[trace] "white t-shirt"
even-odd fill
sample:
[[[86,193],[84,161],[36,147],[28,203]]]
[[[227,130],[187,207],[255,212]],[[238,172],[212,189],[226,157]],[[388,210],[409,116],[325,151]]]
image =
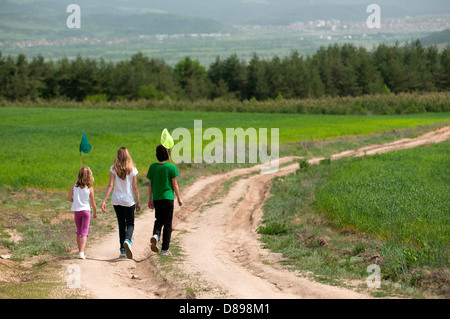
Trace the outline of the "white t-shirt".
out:
[[[130,174],[126,176],[125,180],[120,179],[112,165],[110,170],[115,176],[115,184],[113,192],[112,197],[111,203],[114,205],[118,205],[126,207],[132,207],[135,203],[133,195],[132,187],[132,183],[133,177],[138,174],[138,171],[135,167]]]
[[[82,188],[78,187],[75,185],[73,189],[73,201],[71,210],[75,212],[84,211],[90,211],[90,191],[88,187]]]

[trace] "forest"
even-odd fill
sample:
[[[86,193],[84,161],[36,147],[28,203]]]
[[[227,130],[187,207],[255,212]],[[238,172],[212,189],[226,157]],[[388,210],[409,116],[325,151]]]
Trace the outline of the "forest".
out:
[[[23,54],[16,56],[3,56],[0,51],[0,100],[9,101],[59,100],[100,102],[104,101],[161,100],[169,99],[173,101],[225,100],[256,101],[323,98],[328,97],[354,97],[379,94],[422,92],[446,92],[450,90],[450,44],[440,51],[434,46],[423,46],[418,40],[410,43],[391,45],[380,44],[371,51],[349,44],[321,47],[314,55],[304,57],[295,51],[288,56],[262,59],[255,54],[248,62],[234,54],[228,57],[217,56],[216,60],[207,67],[187,56],[172,67],[161,58],[150,58],[138,52],[129,59],[113,63],[103,59],[95,60],[78,56],[72,60],[66,57],[55,61],[47,60],[40,56],[29,59]]]

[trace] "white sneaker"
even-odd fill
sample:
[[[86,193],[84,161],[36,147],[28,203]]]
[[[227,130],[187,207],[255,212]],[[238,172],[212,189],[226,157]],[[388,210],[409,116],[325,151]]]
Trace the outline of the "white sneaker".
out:
[[[132,243],[129,239],[126,239],[124,243],[123,244],[124,247],[126,252],[126,256],[128,259],[132,259],[133,257],[133,255],[132,248],[131,248],[133,244]]]
[[[158,236],[157,235],[153,235],[153,236],[150,241],[151,245],[151,250],[154,252],[158,252],[159,250],[157,246],[157,244],[159,240]]]
[[[161,250],[161,255],[172,256],[172,253],[168,250]]]
[[[79,252],[78,255],[78,259],[82,259],[85,260],[86,258],[84,252]]]

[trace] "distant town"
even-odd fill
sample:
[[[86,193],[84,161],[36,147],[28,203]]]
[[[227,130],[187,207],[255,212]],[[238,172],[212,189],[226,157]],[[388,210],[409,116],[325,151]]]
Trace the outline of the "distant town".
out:
[[[413,17],[408,16],[401,18],[382,18],[381,23],[381,28],[377,29],[371,29],[367,27],[366,21],[358,22],[342,22],[337,19],[323,20],[319,20],[304,22],[300,21],[294,22],[286,26],[272,26],[250,25],[241,27],[235,26],[237,28],[268,29],[293,30],[306,33],[331,32],[342,33],[354,33],[359,34],[371,32],[419,32],[426,31],[433,32],[442,31],[450,28],[450,17],[449,13],[444,15],[428,15]]]
[[[361,35],[363,36],[376,33],[393,33],[416,32],[436,32],[450,29],[450,14],[444,14],[442,15],[428,15],[413,17],[408,16],[401,18],[382,18],[381,23],[381,28],[375,29],[371,29],[367,27],[366,21],[358,22],[344,22],[337,19],[308,21],[307,22],[299,21],[294,22],[288,25],[281,26],[277,25],[246,25],[242,26],[238,25],[232,26],[236,31],[243,30],[274,30],[298,32],[301,40],[304,39],[300,36],[316,35],[319,39],[330,40],[334,40],[338,38],[348,39],[352,39],[352,35]],[[136,37],[104,39],[100,38],[90,38],[84,37],[76,38],[44,39],[16,41],[8,41],[0,42],[0,46],[18,48],[52,46],[52,47],[84,44],[93,45],[119,45],[127,42],[131,40],[136,41],[150,39],[155,39],[161,42],[169,39],[194,38],[210,38],[231,37],[234,35],[230,32],[222,33],[217,33],[166,34],[149,35],[143,34]]]

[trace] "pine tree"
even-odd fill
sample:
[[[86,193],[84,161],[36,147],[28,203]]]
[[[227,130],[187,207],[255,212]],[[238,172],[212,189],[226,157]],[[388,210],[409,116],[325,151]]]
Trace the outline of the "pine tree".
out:
[[[247,70],[248,77],[247,90],[246,95],[247,99],[255,98],[258,100],[266,100],[268,96],[268,85],[266,79],[266,73],[264,65],[264,62],[261,61],[255,53],[254,53],[253,57],[250,61]]]
[[[280,58],[278,56],[274,56],[271,61],[268,62],[266,70],[267,81],[269,93],[269,97],[273,99],[277,98],[281,94],[282,96],[286,94],[286,84],[284,75],[282,71],[282,66]]]
[[[247,84],[247,70],[245,62],[239,60],[236,54],[232,54],[224,63],[223,78],[228,87],[230,92],[234,93],[237,98],[242,99],[246,98]]]
[[[450,44],[447,44],[443,50],[440,59],[441,63],[444,73],[442,81],[442,86],[443,90],[450,90]]]
[[[199,61],[194,61],[187,56],[185,59],[178,62],[174,69],[174,73],[177,79],[178,79],[178,83],[183,90],[185,97],[192,101],[203,98],[208,95],[208,88],[206,71],[204,67],[200,65]]]
[[[433,82],[433,86],[437,89],[435,90],[441,91],[445,89],[445,71],[442,66],[439,51],[437,46],[428,46],[425,51],[426,65],[427,69],[431,75],[431,79]]]
[[[373,94],[382,93],[385,85],[380,72],[377,68],[373,56],[364,48],[360,46],[357,53],[358,55],[358,63],[356,66],[356,70],[358,78],[358,85],[360,89],[360,94]]]
[[[304,57],[299,55],[298,50],[291,53],[290,58],[285,58],[282,63],[282,69],[284,74],[285,86],[286,90],[284,93],[284,97],[288,99],[291,98],[306,98],[308,95],[308,90],[307,67],[303,58]]]
[[[408,91],[412,92],[417,91],[432,91],[435,89],[434,84],[432,80],[431,74],[428,69],[426,64],[425,51],[421,44],[419,40],[417,40],[409,45],[407,44],[403,47],[404,63],[407,74],[407,79]]]
[[[339,93],[338,92],[335,87],[334,80],[334,76],[337,74],[332,74],[331,69],[331,63],[329,57],[330,53],[324,48],[326,47],[321,47],[316,53],[313,57],[314,65],[318,68],[320,78],[326,95],[335,96]]]
[[[317,64],[317,60],[312,58],[308,57],[305,62],[308,71],[307,78],[307,90],[309,98],[319,98],[325,96],[325,86],[322,81],[319,68]]]
[[[407,72],[406,68],[404,64],[403,54],[401,49],[398,43],[394,46],[388,46],[384,44],[380,44],[374,52],[374,56],[375,62],[383,78],[384,82],[391,91],[395,93],[404,92],[408,91],[408,85]]]
[[[360,62],[359,59],[356,48],[350,44],[345,44],[340,48],[341,64],[341,79],[336,79],[340,84],[340,96],[356,96],[360,95],[362,91],[359,85],[358,80],[357,67]]]

